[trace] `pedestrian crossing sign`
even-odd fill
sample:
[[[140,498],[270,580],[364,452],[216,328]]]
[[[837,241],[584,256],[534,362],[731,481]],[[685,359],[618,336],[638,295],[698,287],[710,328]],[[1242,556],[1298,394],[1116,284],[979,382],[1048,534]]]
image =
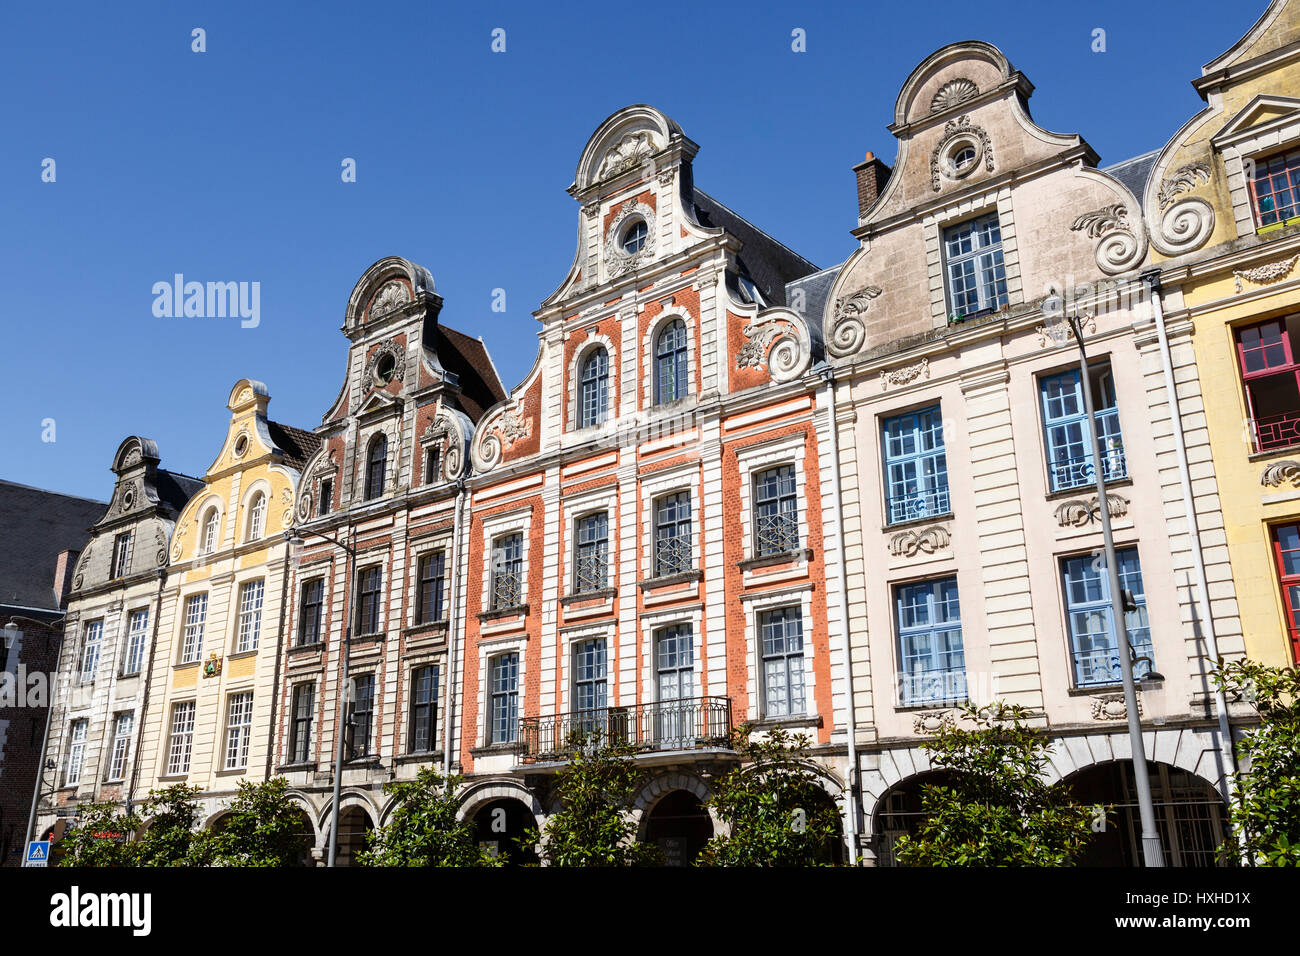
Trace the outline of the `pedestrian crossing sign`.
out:
[[[50,843],[49,841],[31,841],[29,845],[24,865],[30,867],[46,867],[48,862]]]

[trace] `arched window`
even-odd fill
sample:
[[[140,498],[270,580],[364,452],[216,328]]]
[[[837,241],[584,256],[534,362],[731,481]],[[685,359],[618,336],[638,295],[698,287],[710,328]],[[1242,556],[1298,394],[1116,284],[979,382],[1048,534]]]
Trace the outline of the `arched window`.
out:
[[[602,423],[606,419],[608,412],[608,357],[605,348],[598,348],[584,361],[581,372],[581,382],[579,420],[579,427],[584,428]]]
[[[201,553],[208,554],[215,552],[217,545],[219,522],[219,513],[217,508],[213,507],[207,513],[204,519],[202,532]]]
[[[679,317],[666,324],[657,337],[655,351],[654,403],[659,404],[673,401],[685,397],[688,391],[687,336],[685,324]]]
[[[254,497],[249,511],[246,540],[255,540],[263,537],[266,508],[266,495],[259,491]]]
[[[387,440],[385,435],[379,434],[372,439],[367,456],[364,500],[371,500],[380,496],[384,491],[387,449]]]

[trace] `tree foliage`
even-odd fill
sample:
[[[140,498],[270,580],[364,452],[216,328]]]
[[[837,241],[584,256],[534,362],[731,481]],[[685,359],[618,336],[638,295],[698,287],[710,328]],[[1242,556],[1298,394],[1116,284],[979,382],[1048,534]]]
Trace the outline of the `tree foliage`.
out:
[[[1050,740],[1027,725],[1029,711],[1017,705],[995,704],[983,709],[967,704],[956,721],[940,730],[935,739],[922,744],[935,768],[948,771],[949,779],[942,785],[927,784],[922,789],[922,821],[916,834],[901,837],[894,848],[897,860],[904,866],[1067,866],[1079,859],[1092,835],[1092,821],[1104,810],[1076,805],[1064,783],[1047,785],[1044,775],[1052,748]]]
[[[658,847],[635,841],[635,824],[625,813],[640,780],[640,774],[631,759],[633,751],[628,745],[611,741],[597,732],[570,738],[573,757],[557,774],[556,786],[561,805],[559,810],[548,818],[543,836],[533,827],[519,840],[524,845],[540,844],[542,859],[550,866],[610,867],[657,864],[662,861],[662,854]]]
[[[454,775],[445,777],[430,767],[419,771],[414,781],[387,783],[383,790],[397,799],[397,805],[388,824],[370,832],[367,847],[357,856],[362,866],[447,867],[494,866],[505,862],[493,858],[477,846],[473,823],[457,818],[458,799],[456,794],[463,778]]]
[[[130,840],[143,823],[138,815],[126,813],[111,802],[83,803],[78,808],[78,821],[57,844],[58,854],[53,854],[51,860],[54,865],[66,867],[126,867],[138,865],[137,845]]]
[[[733,745],[745,763],[715,781],[714,793],[707,803],[716,816],[730,825],[730,834],[713,836],[698,859],[701,866],[811,866],[828,864],[841,835],[840,814],[809,765],[809,739],[804,735],[792,735],[778,726],[760,740],[751,740],[749,729],[742,726],[733,733]]]
[[[1252,703],[1261,723],[1243,734],[1236,747],[1240,770],[1234,775],[1234,792],[1229,814],[1232,832],[1220,852],[1233,859],[1250,858],[1259,866],[1300,866],[1300,671],[1241,660],[1221,664],[1214,677],[1224,691]]]
[[[161,790],[151,790],[141,809],[141,816],[147,823],[147,827],[134,844],[139,866],[181,866],[206,865],[202,855],[191,855],[196,835],[194,829],[198,819],[199,809],[196,801],[203,788],[181,784],[176,784]]]
[[[300,825],[302,810],[287,795],[288,783],[282,776],[260,783],[242,781],[219,830],[206,830],[194,835],[189,856],[195,864],[218,866],[272,867],[295,867],[309,846]]]

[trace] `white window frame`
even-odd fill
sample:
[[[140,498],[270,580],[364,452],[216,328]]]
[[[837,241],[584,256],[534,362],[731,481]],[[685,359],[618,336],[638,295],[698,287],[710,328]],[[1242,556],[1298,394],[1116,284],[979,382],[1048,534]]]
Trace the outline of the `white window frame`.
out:
[[[527,604],[529,599],[530,529],[532,521],[532,509],[530,507],[483,521],[483,539],[485,543],[482,576],[482,611],[486,613],[494,611],[492,603],[492,566],[495,542],[502,537],[516,532],[521,534],[521,561],[522,603]]]
[[[613,342],[603,334],[596,333],[588,337],[576,350],[570,362],[568,378],[568,424],[567,431],[592,434],[610,426],[620,415],[619,366],[619,354]],[[607,397],[608,401],[605,418],[595,425],[581,426],[581,374],[587,358],[599,346],[605,349],[607,357]]]
[[[145,649],[147,644],[150,611],[148,607],[132,609],[127,616],[128,624],[121,676],[131,676],[140,674],[143,670]],[[137,619],[140,623],[137,629]]]
[[[171,712],[170,730],[168,740],[166,776],[171,777],[188,775],[192,756],[196,709],[196,700],[189,700],[173,702]]]
[[[134,711],[121,711],[114,716],[113,729],[112,748],[106,782],[118,782],[124,780],[131,742],[134,732]]]
[[[72,787],[80,784],[85,762],[89,720],[85,718],[79,718],[71,722],[69,729],[69,745],[64,765],[64,787]]]
[[[202,659],[206,619],[206,613],[210,597],[206,590],[184,595],[181,603],[182,613],[182,631],[180,645],[180,665],[199,663]],[[191,606],[202,607],[196,621],[191,613]],[[191,638],[193,638],[193,645],[191,653]]]
[[[750,702],[750,719],[788,721],[806,720],[818,714],[813,646],[813,634],[816,622],[812,607],[814,584],[807,582],[757,593],[742,594],[741,600],[745,610],[745,626],[746,658],[748,667],[747,682],[747,696]],[[759,621],[759,613],[797,605],[800,609],[803,631],[804,684],[805,714],[774,717],[767,716],[761,633]]]
[[[252,690],[242,690],[230,694],[227,699],[226,718],[226,733],[224,753],[224,770],[247,770],[253,717],[254,696]]]
[[[756,476],[763,471],[786,464],[794,465],[796,498],[800,501],[807,501],[805,464],[807,433],[801,430],[778,440],[760,443],[737,450],[737,461],[741,479],[740,483],[743,553],[746,559],[756,559],[754,526],[756,518],[755,485]],[[800,548],[808,548],[810,539],[807,517],[808,508],[797,510]]]
[[[701,492],[700,463],[691,462],[684,465],[658,471],[641,478],[639,491],[642,503],[642,578],[649,579],[655,578],[655,504],[657,500],[675,493],[684,492],[690,494],[692,511],[691,547],[694,569],[701,570],[703,560],[703,501]]]
[[[255,652],[259,647],[261,626],[265,595],[265,578],[255,578],[241,582],[237,593],[239,602],[238,609],[235,653]]]

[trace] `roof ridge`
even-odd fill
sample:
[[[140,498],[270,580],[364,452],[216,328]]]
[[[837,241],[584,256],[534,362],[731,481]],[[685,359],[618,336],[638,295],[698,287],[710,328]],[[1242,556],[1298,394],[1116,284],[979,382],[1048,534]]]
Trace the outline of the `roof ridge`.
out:
[[[778,239],[714,196],[695,185],[693,191],[719,206],[756,231],[760,233],[780,247],[809,266],[815,271],[821,271],[812,260],[808,259]]]
[[[12,487],[35,491],[47,494],[79,500],[106,506],[109,502],[83,496],[25,484],[6,479],[0,479],[0,484],[7,485]]]

